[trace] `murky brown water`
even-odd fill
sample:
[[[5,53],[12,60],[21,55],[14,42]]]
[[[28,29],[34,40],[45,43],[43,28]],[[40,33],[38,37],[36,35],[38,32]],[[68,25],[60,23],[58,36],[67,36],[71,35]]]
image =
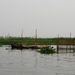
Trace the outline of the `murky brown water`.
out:
[[[16,50],[11,50],[11,48],[9,47],[2,46],[4,47],[0,47],[0,75],[75,75],[75,54],[73,53],[62,53],[56,54],[50,55],[52,54],[48,55],[41,54],[37,52],[35,51],[37,50],[24,50],[26,49],[22,50],[18,50],[14,49]],[[9,48],[8,49],[8,50],[5,49]]]

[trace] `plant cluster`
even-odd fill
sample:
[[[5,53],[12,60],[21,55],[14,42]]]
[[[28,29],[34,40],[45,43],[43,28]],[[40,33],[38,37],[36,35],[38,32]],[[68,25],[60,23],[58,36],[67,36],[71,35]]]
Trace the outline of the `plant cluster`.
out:
[[[43,54],[51,54],[56,53],[55,49],[52,47],[48,48],[41,48],[39,52]]]

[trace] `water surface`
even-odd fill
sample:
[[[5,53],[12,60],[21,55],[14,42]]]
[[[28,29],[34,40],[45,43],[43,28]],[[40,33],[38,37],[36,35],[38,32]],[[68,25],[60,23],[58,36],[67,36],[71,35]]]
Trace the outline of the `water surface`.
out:
[[[37,51],[36,53],[36,50],[27,49],[26,51],[26,49],[20,50],[14,49],[16,50],[11,50],[11,47],[6,46],[2,46],[1,48],[0,46],[0,75],[75,75],[75,54],[73,53],[67,53],[51,54],[47,55],[38,53]]]

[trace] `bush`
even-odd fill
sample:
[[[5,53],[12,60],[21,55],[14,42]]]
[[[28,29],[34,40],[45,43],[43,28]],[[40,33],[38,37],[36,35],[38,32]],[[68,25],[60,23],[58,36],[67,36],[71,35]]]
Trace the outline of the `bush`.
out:
[[[43,54],[51,54],[56,53],[55,49],[52,47],[48,48],[41,48],[39,52]]]

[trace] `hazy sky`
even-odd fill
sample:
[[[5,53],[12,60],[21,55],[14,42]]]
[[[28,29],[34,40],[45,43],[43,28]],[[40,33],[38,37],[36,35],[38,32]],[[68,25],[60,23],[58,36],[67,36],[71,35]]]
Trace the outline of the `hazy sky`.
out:
[[[37,29],[38,38],[39,37],[57,37],[59,33],[60,38],[61,37],[68,37],[70,36],[70,32],[71,32],[71,36],[74,37],[75,37],[75,0],[0,0],[0,36],[8,36],[6,35],[10,34],[10,36],[21,36],[22,30],[23,28],[23,36],[26,37],[34,37],[35,35],[35,30]]]

